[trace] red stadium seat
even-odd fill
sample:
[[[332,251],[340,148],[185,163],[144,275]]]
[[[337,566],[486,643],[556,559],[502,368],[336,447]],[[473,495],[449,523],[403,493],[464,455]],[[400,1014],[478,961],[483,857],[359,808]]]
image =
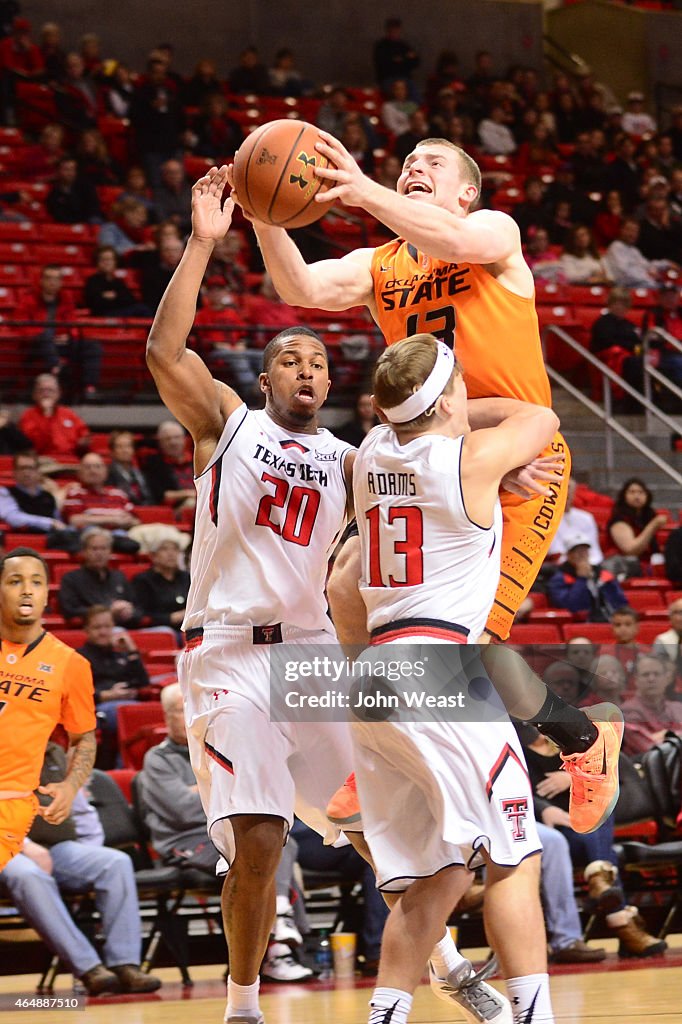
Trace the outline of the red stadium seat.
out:
[[[628,605],[636,610],[640,611],[654,609],[661,614],[666,606],[663,597],[663,590],[649,588],[643,589],[630,589],[627,594]]]
[[[147,750],[161,742],[167,734],[161,703],[153,701],[141,703],[131,703],[118,708],[117,716],[119,748],[124,767],[131,769],[140,770]]]
[[[54,635],[63,642],[74,649],[80,647],[86,642],[87,638],[85,630],[79,629],[67,629],[54,629]]]
[[[561,644],[563,639],[562,634],[561,627],[553,624],[537,625],[526,623],[521,623],[512,626],[510,637],[510,642],[516,644]]]
[[[576,637],[584,637],[591,640],[595,643],[602,643],[613,642],[614,637],[612,629],[609,623],[592,623],[585,622],[581,623],[568,623],[563,626],[563,630],[564,636],[567,641]]]
[[[132,781],[136,774],[134,769],[125,768],[121,769],[112,769],[107,771],[107,775],[116,782],[128,803],[132,804]]]
[[[161,523],[175,525],[176,520],[173,510],[170,506],[157,505],[149,506],[137,506],[134,513],[141,523]]]

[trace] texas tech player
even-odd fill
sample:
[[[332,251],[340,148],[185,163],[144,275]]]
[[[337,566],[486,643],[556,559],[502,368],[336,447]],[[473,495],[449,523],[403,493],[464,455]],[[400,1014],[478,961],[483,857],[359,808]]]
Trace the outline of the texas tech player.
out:
[[[197,520],[192,559],[192,580],[184,625],[188,645],[180,660],[178,673],[184,697],[191,757],[207,817],[210,837],[230,866],[223,892],[223,913],[230,965],[226,1019],[231,1024],[261,1024],[257,977],[275,914],[275,873],[294,813],[322,833],[332,829],[324,813],[327,801],[350,767],[350,736],[345,723],[275,723],[269,717],[270,654],[273,644],[329,643],[336,640],[326,610],[324,586],[328,557],[346,522],[354,450],[317,426],[317,415],[330,387],[326,349],[314,332],[299,327],[283,331],[266,346],[260,384],[267,400],[264,412],[251,413],[232,389],[213,379],[203,361],[186,347],[201,282],[215,242],[224,236],[231,222],[232,201],[220,202],[227,176],[224,168],[213,168],[193,187],[192,233],[181,261],[157,311],[147,346],[147,360],[164,402],[194,437],[197,498]]]
[[[477,642],[495,596],[500,566],[501,513],[498,494],[501,478],[519,462],[530,462],[553,437],[559,422],[550,409],[511,400],[482,399],[491,429],[468,431],[466,386],[451,349],[430,335],[415,335],[385,350],[376,366],[373,389],[376,404],[389,422],[370,431],[359,450],[354,469],[354,498],[360,537],[361,569],[360,591],[365,602],[372,645],[410,642],[409,663],[424,662],[439,691],[459,677],[465,702],[474,712],[453,722],[437,712],[430,718],[410,720],[410,713],[378,723],[361,721],[352,724],[357,783],[365,834],[375,866],[379,888],[403,894],[388,918],[369,1024],[404,1024],[426,959],[444,932],[447,917],[468,886],[468,867],[477,855],[486,862],[485,927],[506,978],[515,1020],[552,1021],[543,919],[539,896],[540,843],[535,826],[532,794],[521,746],[499,700],[496,722],[478,711],[460,664],[462,645]],[[431,971],[450,992],[461,987],[461,965],[431,964]],[[393,663],[394,656],[380,649],[380,659]],[[497,1020],[510,1019],[507,1006]],[[436,643],[449,645],[437,652],[431,645]]]

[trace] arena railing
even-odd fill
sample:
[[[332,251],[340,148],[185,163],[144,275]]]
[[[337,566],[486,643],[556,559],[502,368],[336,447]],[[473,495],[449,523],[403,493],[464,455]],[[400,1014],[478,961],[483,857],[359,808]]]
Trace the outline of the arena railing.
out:
[[[552,334],[581,357],[584,362],[600,374],[603,390],[603,407],[591,399],[559,372],[548,364],[547,369],[550,379],[559,385],[607,427],[605,438],[605,468],[610,475],[614,473],[616,465],[613,435],[617,434],[678,486],[682,486],[682,475],[616,418],[613,408],[613,386],[617,386],[630,398],[636,401],[647,415],[663,424],[673,435],[682,436],[682,424],[658,408],[650,398],[638,391],[560,327],[551,324],[543,330],[543,337]]]
[[[674,396],[680,401],[682,410],[682,389],[659,370],[656,364],[656,360],[651,351],[651,344],[657,340],[664,342],[682,356],[682,343],[662,327],[654,326],[644,333],[643,344],[644,396],[653,403],[653,382],[655,382]],[[651,431],[652,425],[647,409],[647,431]]]

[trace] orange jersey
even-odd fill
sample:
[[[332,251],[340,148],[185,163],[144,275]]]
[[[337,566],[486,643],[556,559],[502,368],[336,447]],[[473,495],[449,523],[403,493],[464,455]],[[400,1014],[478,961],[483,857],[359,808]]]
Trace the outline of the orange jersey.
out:
[[[506,397],[551,407],[551,393],[542,353],[537,315],[533,298],[523,298],[506,289],[479,264],[451,263],[426,256],[400,238],[374,249],[371,265],[379,327],[388,345],[418,333],[432,333],[453,348],[463,368],[469,398]]]
[[[30,645],[17,644],[0,639],[0,790],[22,792],[33,790],[38,786],[46,745],[55,726],[61,723],[68,732],[79,734],[94,730],[96,726],[93,682],[90,664],[84,657],[49,633],[44,634]]]

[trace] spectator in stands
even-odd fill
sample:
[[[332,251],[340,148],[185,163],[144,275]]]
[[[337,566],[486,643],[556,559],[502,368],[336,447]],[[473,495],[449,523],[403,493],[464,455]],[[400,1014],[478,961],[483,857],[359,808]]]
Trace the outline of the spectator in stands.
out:
[[[574,226],[565,248],[565,252],[561,259],[561,264],[567,280],[572,284],[602,284],[610,282],[608,273],[595,246],[590,228],[583,224]]]
[[[596,622],[608,621],[612,612],[617,608],[627,605],[627,600],[616,578],[608,571],[590,563],[590,537],[576,534],[566,539],[566,559],[549,579],[547,590],[549,599],[553,606],[566,609],[574,613],[582,612],[586,614],[587,621]]]
[[[318,127],[340,139],[345,124],[345,120],[348,112],[348,97],[346,91],[340,87],[335,87],[329,94],[326,100],[321,105],[318,111],[316,123]]]
[[[380,168],[376,176],[376,180],[385,187],[393,191],[395,191],[398,180],[402,171],[402,165],[397,155],[393,153],[388,153],[384,158]]]
[[[46,22],[41,26],[39,48],[41,53],[44,67],[44,75],[47,83],[53,86],[64,77],[65,69],[66,53],[62,45],[61,27],[55,22]]]
[[[555,205],[550,207],[551,211],[551,220],[549,230],[549,237],[553,246],[560,247],[561,251],[558,261],[562,281],[567,282],[566,276],[561,258],[564,246],[568,243],[575,225],[572,214],[570,201],[566,199],[558,200]]]
[[[115,116],[121,119],[129,118],[135,94],[135,87],[132,74],[129,66],[121,61],[117,61],[113,69],[106,79],[106,90],[105,101],[109,111]]]
[[[486,50],[480,50],[475,54],[474,63],[474,73],[465,81],[468,89],[484,100],[495,78],[493,59],[491,53]]]
[[[0,455],[12,455],[30,450],[32,446],[31,442],[12,420],[12,413],[10,409],[0,403]]]
[[[46,209],[55,222],[67,224],[98,223],[102,222],[102,214],[94,185],[79,176],[77,160],[73,157],[66,154],[59,159],[53,185],[46,199]]]
[[[0,875],[0,882],[6,887],[12,902],[52,952],[56,953],[83,985],[88,995],[153,992],[161,986],[160,978],[140,971],[141,941],[141,922],[132,860],[126,852],[103,846],[104,833],[96,811],[88,802],[85,787],[76,795],[70,816],[59,825],[49,824],[40,814],[36,817],[22,852],[13,858]],[[67,894],[94,891],[95,905],[99,913],[104,940],[101,956],[75,922],[63,901],[60,890]],[[53,742],[47,748],[41,783],[48,784],[66,776],[66,761],[63,749]]]
[[[440,137],[444,135],[446,127],[453,118],[461,114],[458,94],[452,86],[446,86],[439,90],[429,110],[430,131],[434,135]],[[406,126],[402,131],[408,130]]]
[[[244,321],[253,326],[260,325],[272,329],[266,332],[258,332],[255,338],[256,343],[263,347],[265,343],[273,333],[274,328],[276,332],[296,321],[296,314],[294,309],[282,301],[275,289],[269,274],[264,272],[259,290],[256,294],[247,293],[242,296],[241,303],[244,315]]]
[[[118,257],[128,256],[136,251],[146,251],[149,247],[148,237],[146,229],[148,219],[147,206],[137,198],[120,196],[111,208],[110,219],[102,225],[98,234],[98,244],[100,248],[107,247],[112,248]]]
[[[607,927],[619,941],[618,956],[642,958],[659,954],[667,948],[667,943],[648,934],[635,908],[627,907],[615,865],[619,862],[613,847],[614,818],[612,814],[602,826],[592,833],[582,834],[571,829],[568,814],[568,780],[555,745],[532,726],[517,726],[522,742],[535,797],[535,813],[539,820],[551,827],[559,828],[568,842],[574,867],[584,866],[584,878],[588,885],[588,895],[598,913],[604,916]]]
[[[616,156],[609,165],[608,182],[608,187],[618,191],[622,196],[624,205],[627,211],[631,212],[638,202],[639,192],[640,169],[636,159],[636,146],[630,135],[624,134],[616,142],[615,148]]]
[[[94,605],[103,605],[111,610],[115,624],[134,628],[140,623],[141,614],[134,603],[132,588],[126,576],[120,571],[109,567],[112,551],[112,537],[108,530],[97,527],[90,527],[82,532],[82,567],[65,574],[61,581],[58,599],[60,607],[65,617],[70,619],[83,619],[88,609]]]
[[[617,286],[627,288],[656,288],[658,271],[669,265],[665,260],[661,266],[657,262],[647,260],[637,246],[640,230],[639,222],[635,218],[627,217],[622,222],[618,238],[609,245],[605,253],[604,264],[611,279]]]
[[[545,203],[555,215],[557,206],[562,201],[569,203],[569,210],[563,212],[563,223],[573,226],[579,224],[590,225],[594,219],[597,211],[597,206],[582,190],[578,189],[575,180],[575,173],[572,165],[566,161],[559,164],[555,172],[554,180],[547,187],[545,194]],[[569,240],[568,234],[559,238],[552,238],[556,244],[566,244]]]
[[[211,94],[206,97],[202,104],[201,113],[193,128],[195,139],[193,150],[195,154],[218,160],[232,156],[240,146],[244,137],[242,129],[238,122],[227,113],[227,103],[225,97],[220,94]]]
[[[124,191],[120,194],[119,199],[133,198],[144,205],[147,211],[147,219],[149,224],[155,224],[159,218],[153,202],[152,195],[144,168],[138,164],[133,164],[126,170],[124,180]]]
[[[253,46],[248,46],[240,53],[238,66],[231,70],[228,77],[229,91],[241,95],[254,94],[258,95],[267,94],[269,82],[267,69],[261,61],[257,48]]]
[[[45,69],[42,53],[31,38],[31,24],[27,19],[18,16],[13,19],[11,34],[0,41],[0,86],[2,102],[3,124],[14,124],[16,115],[15,108],[16,99],[15,94],[16,83],[20,81],[36,81],[42,77]]]
[[[565,661],[571,665],[577,671],[584,691],[590,688],[592,676],[591,667],[598,650],[596,646],[589,638],[582,636],[574,636],[569,639],[565,647]]]
[[[98,35],[93,32],[88,32],[81,37],[79,47],[79,52],[83,62],[86,74],[95,80],[101,79],[103,75],[103,61],[101,49],[101,41]]]
[[[154,313],[182,257],[184,250],[184,244],[178,237],[166,236],[159,243],[158,252],[152,253],[153,259],[142,266],[142,279],[141,284],[142,300],[147,308]]]
[[[148,60],[145,77],[136,85],[130,115],[138,152],[152,187],[159,185],[161,165],[167,160],[181,155],[179,141],[185,126],[183,112],[174,83],[167,77],[167,60],[154,53]]]
[[[590,685],[590,691],[581,702],[580,706],[584,707],[603,702],[613,703],[618,706],[622,704],[627,685],[628,671],[617,655],[610,654],[600,654],[593,662],[591,667],[592,677]]]
[[[655,637],[653,645],[653,653],[666,656],[675,666],[678,674],[682,674],[682,598],[678,598],[669,605],[667,610],[670,624],[670,628]]]
[[[159,450],[158,454],[150,457],[145,464],[144,469],[156,503],[170,505],[177,509],[188,507],[193,509],[196,499],[193,461],[187,446],[187,437],[182,427],[175,420],[165,420],[157,427],[156,438]]]
[[[596,217],[593,226],[595,240],[598,246],[607,247],[619,237],[625,211],[623,206],[621,194],[616,190],[610,189],[602,202],[602,207]]]
[[[637,330],[627,317],[631,304],[630,292],[624,288],[612,288],[607,299],[607,312],[597,318],[591,327],[590,349],[596,356],[629,384],[641,391],[642,387],[642,372],[641,340]],[[622,403],[625,410],[631,408],[633,402],[635,411],[639,411],[639,407],[634,400],[623,399]]]
[[[67,485],[62,509],[65,520],[72,526],[78,529],[94,526],[124,532],[139,522],[133,513],[135,508],[125,492],[106,484],[107,467],[102,456],[91,451],[81,458],[78,468],[78,482]]]
[[[413,46],[402,38],[402,20],[397,17],[390,17],[386,19],[384,36],[375,42],[373,49],[373,62],[376,82],[384,92],[388,92],[393,81],[401,78],[411,83],[413,73],[419,65],[420,59]]]
[[[215,879],[220,855],[207,836],[206,821],[189,755],[181,689],[178,684],[170,684],[161,690],[161,701],[168,734],[167,738],[147,751],[139,778],[145,821],[150,831],[152,844],[164,863],[204,872]],[[295,926],[290,894],[298,844],[290,838],[284,848],[276,879],[276,917],[271,940],[261,973],[264,978],[281,981],[303,981],[312,977],[312,972],[295,961],[288,944],[299,945],[303,938]]]
[[[222,85],[217,73],[215,62],[208,58],[203,58],[197,64],[191,78],[184,85],[181,94],[184,106],[197,107],[202,107],[207,99],[212,96],[222,96]]]
[[[645,109],[645,98],[642,92],[632,91],[627,95],[626,109],[622,116],[622,128],[627,134],[639,138],[656,134],[657,128],[656,121]]]
[[[103,113],[103,102],[98,85],[86,70],[85,64],[80,54],[76,52],[69,52],[66,57],[64,77],[55,90],[56,105],[62,120],[81,131],[96,126],[98,117]]]
[[[428,106],[432,109],[442,89],[450,89],[456,92],[464,92],[466,88],[461,77],[459,62],[457,55],[453,49],[446,49],[441,51],[437,57],[433,73],[428,76],[425,90],[426,94],[425,98]]]
[[[372,393],[361,390],[356,399],[353,419],[344,424],[337,432],[337,437],[358,448],[369,431],[379,422],[375,411]]]
[[[77,649],[90,663],[92,670],[99,725],[110,735],[103,738],[109,755],[116,749],[117,711],[120,706],[136,702],[138,698],[138,690],[149,685],[149,677],[133,637],[125,629],[115,628],[114,617],[109,607],[95,604],[86,609],[83,618],[87,641]],[[104,765],[99,757],[100,767],[114,767],[113,763]]]
[[[84,290],[83,304],[92,317],[145,317],[149,312],[145,306],[137,301],[124,280],[117,275],[118,263],[116,249],[112,246],[102,245],[95,251],[96,271],[87,278]]]
[[[665,260],[677,267],[682,265],[682,222],[672,212],[667,198],[656,194],[656,189],[646,200],[644,217],[641,222],[639,241],[639,247],[645,258],[654,261]]]
[[[575,147],[571,158],[576,186],[582,191],[586,193],[603,191],[607,180],[608,168],[604,158],[595,145],[596,140],[591,131],[583,131],[578,134],[575,140]]]
[[[569,90],[560,94],[556,100],[555,115],[558,143],[569,144],[575,140],[579,129],[579,120],[575,98]]]
[[[179,632],[183,621],[190,582],[190,577],[188,572],[180,568],[180,545],[174,539],[165,539],[161,533],[157,540],[150,545],[151,568],[135,576],[131,582],[136,606],[139,607],[151,626],[167,626]]]
[[[417,107],[417,103],[409,97],[408,83],[405,79],[397,78],[392,83],[390,87],[390,98],[384,102],[381,108],[381,121],[388,132],[392,135],[397,136],[409,130],[409,118]]]
[[[275,55],[273,66],[268,69],[269,91],[272,95],[297,97],[311,94],[314,90],[314,84],[305,78],[296,66],[295,57],[292,50],[286,47],[278,50]]]
[[[161,180],[154,192],[154,204],[159,215],[162,220],[170,220],[178,225],[182,235],[188,233],[191,225],[190,213],[191,207],[191,187],[182,162],[175,159],[169,159],[162,164],[160,170]]]
[[[507,113],[502,105],[494,105],[490,111],[489,115],[482,120],[478,127],[478,133],[482,150],[485,154],[507,156],[512,154],[517,150],[516,141],[508,123],[509,119]]]
[[[194,326],[197,338],[202,347],[210,349],[208,356],[211,363],[226,368],[238,393],[246,400],[260,397],[258,380],[262,367],[262,355],[260,350],[249,349],[244,338],[243,316],[238,312],[232,295],[221,276],[210,276],[203,287],[204,304],[195,317]],[[238,329],[229,330],[231,326]]]
[[[655,533],[669,521],[666,513],[656,513],[653,505],[653,494],[640,478],[630,477],[623,485],[617,495],[611,515],[607,525],[608,534],[617,552],[626,558],[639,560],[639,568],[635,563],[634,570],[630,575],[641,575],[641,566],[648,564],[653,554],[658,554],[659,550]]]
[[[535,280],[550,281],[560,283],[566,283],[560,260],[560,247],[551,245],[549,232],[547,228],[540,226],[529,228],[525,257]]]
[[[550,215],[544,203],[544,185],[539,177],[529,176],[526,180],[524,186],[524,200],[513,207],[512,216],[518,225],[521,232],[522,242],[527,242],[529,238],[529,229],[541,227],[547,229],[550,223]]]
[[[65,154],[64,143],[64,128],[58,124],[47,124],[41,131],[36,145],[30,147],[27,151],[23,173],[27,180],[48,183],[52,183],[56,173],[59,162]]]
[[[661,742],[669,729],[682,736],[682,702],[666,699],[666,691],[669,684],[668,659],[653,653],[644,653],[638,657],[635,668],[634,681],[635,695],[623,703],[622,709],[625,721],[623,752],[632,756],[642,753]]]
[[[530,133],[530,137],[520,145],[518,155],[518,165],[522,173],[539,174],[551,173],[560,162],[561,158],[552,139],[548,128],[543,124],[536,123]],[[537,113],[530,108],[533,118],[537,118]]]
[[[429,126],[427,118],[422,109],[418,108],[410,117],[410,127],[408,131],[397,138],[394,148],[397,156],[402,164],[406,158],[414,149],[418,144],[429,137]]]
[[[364,174],[372,176],[374,169],[374,159],[371,139],[365,129],[362,116],[357,112],[348,112],[340,139],[342,143],[360,167]]]
[[[43,487],[37,456],[31,451],[15,454],[13,461],[15,482],[5,487],[0,487],[0,518],[13,530],[24,532],[46,534],[48,547],[77,551],[80,547],[78,531],[67,527],[61,517],[54,495]]]
[[[32,393],[34,404],[23,413],[19,421],[19,428],[28,438],[37,454],[57,459],[79,455],[90,447],[90,430],[83,420],[71,409],[59,404],[60,386],[52,374],[40,374],[35,380]]]
[[[613,634],[613,643],[603,648],[616,658],[623,669],[626,683],[630,680],[640,648],[637,638],[639,633],[640,621],[639,613],[633,608],[626,606],[612,612],[610,623]]]
[[[567,552],[567,544],[575,538],[576,534],[589,538],[589,563],[594,566],[599,565],[603,562],[603,556],[599,541],[599,528],[593,515],[586,510],[575,508],[573,504],[575,499],[576,483],[572,478],[568,485],[566,505],[564,513],[549,549],[548,556],[564,556]]]
[[[148,483],[136,460],[134,436],[130,431],[122,430],[115,430],[110,433],[108,444],[111,455],[108,471],[107,484],[124,492],[133,506],[153,504],[153,500]]]
[[[585,685],[577,668],[568,661],[558,661],[549,665],[542,676],[547,688],[570,705],[577,706],[585,691]]]
[[[80,176],[96,186],[118,185],[121,180],[121,169],[111,155],[105,140],[100,131],[93,127],[82,132],[77,144],[75,152],[78,162]]]

